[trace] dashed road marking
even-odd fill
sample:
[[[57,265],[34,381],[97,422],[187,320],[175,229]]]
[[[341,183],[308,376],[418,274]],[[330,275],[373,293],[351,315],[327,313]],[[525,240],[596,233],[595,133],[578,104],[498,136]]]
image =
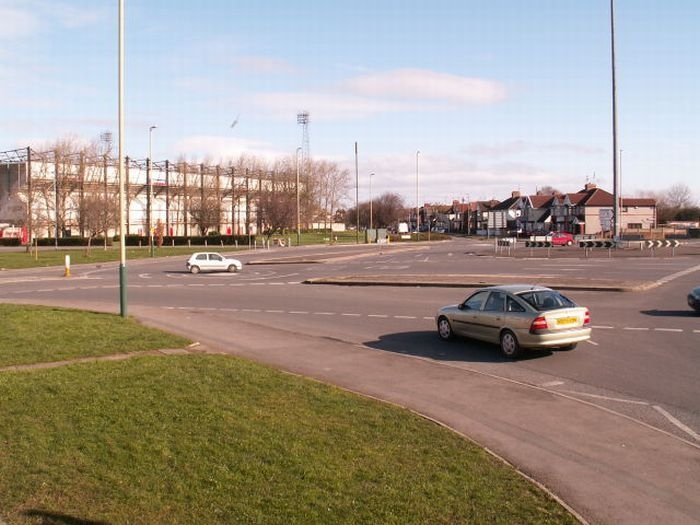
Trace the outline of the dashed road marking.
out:
[[[623,327],[623,330],[632,331],[647,331],[650,329],[647,327]]]
[[[613,326],[599,325],[595,325],[590,328],[599,329],[614,329],[614,327]]]
[[[683,330],[682,329],[668,328],[654,328],[654,331],[665,332],[683,332]]]
[[[595,346],[599,346],[599,344],[591,340],[587,340],[587,344],[588,343]]]

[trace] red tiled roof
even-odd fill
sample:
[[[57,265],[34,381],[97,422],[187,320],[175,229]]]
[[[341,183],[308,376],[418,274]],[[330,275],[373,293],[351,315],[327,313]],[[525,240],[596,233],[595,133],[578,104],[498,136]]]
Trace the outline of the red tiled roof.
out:
[[[533,195],[529,197],[533,208],[539,208],[546,207],[551,205],[554,198],[554,195]]]

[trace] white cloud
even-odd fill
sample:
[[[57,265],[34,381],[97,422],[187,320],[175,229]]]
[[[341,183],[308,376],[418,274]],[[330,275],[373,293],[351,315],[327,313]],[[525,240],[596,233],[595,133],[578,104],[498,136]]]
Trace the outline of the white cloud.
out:
[[[276,150],[267,143],[260,141],[248,140],[231,137],[204,135],[195,135],[186,137],[174,144],[172,150],[180,152],[189,158],[193,157],[200,161],[204,159],[212,159],[216,162],[235,159],[243,155],[259,157],[265,160],[272,161],[286,156],[290,153]]]
[[[251,97],[252,103],[262,110],[284,117],[301,109],[307,110],[320,120],[360,118],[382,113],[405,111],[444,111],[458,106],[493,103],[505,99],[506,89],[502,84],[491,81],[415,69],[402,69],[354,77],[333,87],[297,92],[281,92],[259,93]]]
[[[0,6],[0,20],[2,20],[2,29],[0,32],[0,39],[8,39],[8,40],[32,36],[38,29],[40,25],[39,19],[33,14],[29,10],[16,8],[8,6]]]
[[[252,100],[255,105],[266,111],[285,118],[303,109],[313,115],[314,120],[325,120],[341,118],[359,118],[381,113],[414,109],[418,108],[406,103],[384,100],[339,93],[317,92],[304,92],[290,93],[264,93],[253,96]]]
[[[427,100],[440,101],[458,105],[473,104],[485,104],[497,102],[505,99],[507,93],[504,85],[495,81],[466,77],[420,69],[400,69],[356,77],[345,82],[344,86],[352,92],[364,96],[397,98],[411,100]]]

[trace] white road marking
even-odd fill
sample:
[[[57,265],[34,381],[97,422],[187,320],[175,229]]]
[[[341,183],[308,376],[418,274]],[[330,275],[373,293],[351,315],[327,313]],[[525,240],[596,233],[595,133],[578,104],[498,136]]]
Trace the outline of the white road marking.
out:
[[[284,311],[282,310],[265,310],[266,313],[284,313]]]
[[[591,340],[587,340],[588,343],[595,346],[599,346],[599,344]]]
[[[242,309],[240,311],[245,312],[249,312],[258,313],[262,311],[259,309]]]
[[[599,325],[593,325],[595,326],[591,326],[591,328],[598,329],[614,329],[614,327],[613,326]]]
[[[623,330],[634,331],[648,331],[649,329],[650,328],[642,327],[624,327]]]
[[[362,315],[358,313],[341,313],[342,316],[359,317]]]
[[[425,320],[434,320],[434,318],[432,317],[426,316],[422,318]]]
[[[287,313],[292,314],[307,314],[310,312],[306,311],[290,311]]]
[[[623,403],[640,405],[645,406],[649,406],[648,402],[617,398],[606,396],[589,393],[578,392],[574,391],[563,390],[561,391],[575,395],[590,397],[605,400],[619,402]]]
[[[700,435],[687,426],[677,419],[663,408],[657,405],[653,405],[653,408],[667,418],[671,423],[691,436],[696,440],[700,442]]]
[[[409,316],[397,315],[392,317],[399,319],[416,319],[416,317],[414,316]]]
[[[693,333],[700,333],[700,330],[693,330]]]
[[[565,383],[563,381],[555,380],[552,381],[546,382],[539,385],[539,386],[544,387],[549,387],[558,386],[563,384]]]
[[[366,316],[370,317],[375,318],[388,318],[388,315],[382,314],[369,314]]]
[[[333,312],[313,312],[313,315],[319,315],[330,316],[337,315]]]
[[[666,328],[654,328],[654,331],[669,332],[683,332],[683,330],[682,329]]]

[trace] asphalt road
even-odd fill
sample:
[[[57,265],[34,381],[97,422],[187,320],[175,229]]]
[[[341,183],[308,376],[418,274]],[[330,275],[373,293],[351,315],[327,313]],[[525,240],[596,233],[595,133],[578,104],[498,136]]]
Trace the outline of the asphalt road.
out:
[[[215,348],[238,353],[409,406],[438,419],[445,407],[410,387],[388,391],[373,383],[353,359],[384,359],[407,377],[434,366],[462,378],[486,378],[570,399],[605,414],[605,425],[635,425],[674,443],[690,470],[684,474],[700,484],[700,317],[691,312],[685,301],[689,289],[700,284],[700,256],[692,252],[664,257],[660,252],[609,257],[605,250],[584,256],[578,248],[560,248],[547,253],[521,250],[517,257],[495,256],[493,244],[462,240],[423,245],[307,247],[256,251],[239,255],[246,265],[240,274],[189,274],[184,271],[184,258],[129,261],[129,310],[152,323],[183,332]],[[461,300],[483,276],[556,285],[573,281],[613,283],[630,282],[646,285],[646,291],[626,292],[571,290],[565,293],[592,312],[593,338],[573,351],[533,352],[515,363],[501,358],[497,347],[472,341],[441,342],[436,336],[433,316],[438,307]],[[58,304],[119,311],[116,265],[74,267],[71,278],[63,278],[61,268],[0,272],[0,301]],[[459,411],[445,415],[446,422],[506,457],[552,489],[590,521],[605,523],[644,523],[634,510],[623,510],[641,496],[633,491],[619,508],[603,512],[590,498],[595,489],[585,490],[566,478],[566,470],[528,462],[506,436],[453,424],[456,416],[470,417]],[[685,509],[679,516],[664,515],[664,507],[645,510],[646,518],[667,518],[666,523],[700,521],[698,495],[682,500],[683,488],[665,502]],[[374,275],[396,280],[397,286],[336,286],[304,284],[306,280],[322,277],[351,277],[357,282]],[[545,409],[531,431],[544,443],[550,442],[553,422]],[[284,349],[300,343],[325,354],[299,353],[295,364],[285,361]],[[451,275],[461,286],[425,287],[422,278]],[[508,410],[508,400],[498,395],[488,401],[492,411]],[[335,354],[341,362],[318,368],[311,355],[319,362]],[[597,437],[602,430],[592,425],[577,430]],[[354,372],[352,378],[337,371],[343,367]]]

